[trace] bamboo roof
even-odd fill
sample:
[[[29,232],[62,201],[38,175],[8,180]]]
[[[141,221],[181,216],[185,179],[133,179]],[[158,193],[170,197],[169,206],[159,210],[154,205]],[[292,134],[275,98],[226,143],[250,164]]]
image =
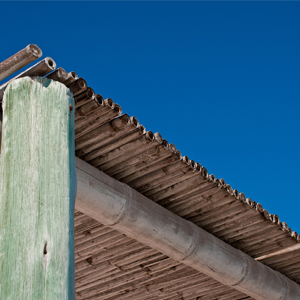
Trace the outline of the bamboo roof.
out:
[[[75,140],[76,156],[112,177],[128,185],[158,204],[184,219],[188,220],[227,243],[285,275],[300,284],[300,236],[276,215],[270,213],[259,204],[234,189],[222,179],[218,179],[207,171],[205,167],[183,155],[178,149],[159,134],[148,131],[141,125],[136,117],[123,114],[121,107],[109,98],[105,99],[88,87],[84,79],[80,78],[73,72],[67,73],[60,68],[50,75],[32,72],[26,72],[27,76],[45,76],[65,83],[73,93],[75,101]],[[166,299],[253,299],[236,290],[228,287],[193,269],[175,261],[163,254],[97,222],[79,211],[75,211],[75,256],[76,278],[76,300],[107,299]],[[0,97],[5,89],[5,84],[0,87]]]
[[[217,237],[294,280],[300,284],[300,259],[299,236],[275,215],[271,214],[259,204],[234,189],[222,179],[218,179],[213,175],[209,175],[206,169],[180,153],[173,144],[169,144],[159,133],[154,134],[139,124],[136,118],[121,114],[120,106],[115,110],[111,99],[101,100],[101,105],[86,114],[81,113],[96,100],[87,100],[77,105],[75,112],[77,117],[75,122],[76,134],[75,146],[77,156],[109,175],[130,186],[157,203],[181,217],[194,223]],[[203,274],[173,260],[160,253],[100,224],[79,212],[75,212],[76,256],[76,289],[78,299],[243,299],[253,299],[221,284]],[[285,253],[276,252],[287,249]]]

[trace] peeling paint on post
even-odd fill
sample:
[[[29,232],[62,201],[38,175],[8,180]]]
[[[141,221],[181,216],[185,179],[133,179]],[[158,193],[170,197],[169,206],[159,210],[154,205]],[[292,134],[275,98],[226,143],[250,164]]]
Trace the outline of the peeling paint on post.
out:
[[[74,251],[74,208],[76,193],[76,179],[74,139],[74,101],[71,92],[61,83],[44,78],[33,79],[27,77],[11,82],[5,92],[3,102],[3,117],[2,140],[0,167],[0,299],[11,300],[70,300],[75,298]]]

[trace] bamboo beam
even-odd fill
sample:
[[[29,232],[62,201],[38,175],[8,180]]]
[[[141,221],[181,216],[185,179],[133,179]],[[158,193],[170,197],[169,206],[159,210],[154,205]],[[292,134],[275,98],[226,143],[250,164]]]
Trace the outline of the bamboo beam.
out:
[[[7,59],[1,63],[0,64],[0,81],[11,75],[33,61],[41,57],[42,55],[42,51],[37,45],[31,44],[26,47]]]
[[[76,194],[76,177],[74,149],[74,109],[74,101],[71,93],[63,84],[44,78],[33,79],[26,77],[14,81],[9,84],[4,94],[3,111],[3,134],[0,167],[0,235],[1,239],[0,248],[0,299],[45,300],[51,300],[55,299],[68,300],[75,299],[74,252],[74,205]]]

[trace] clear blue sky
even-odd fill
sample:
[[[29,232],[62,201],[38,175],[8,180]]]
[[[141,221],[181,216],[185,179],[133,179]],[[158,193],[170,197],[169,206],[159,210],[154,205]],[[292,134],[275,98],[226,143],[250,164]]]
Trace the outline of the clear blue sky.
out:
[[[300,2],[133,2],[22,2],[0,2],[1,14],[1,42],[0,61],[5,59],[30,43],[36,43],[43,51],[43,57],[50,56],[62,67],[69,71],[76,71],[98,93],[111,98],[122,107],[124,112],[136,116],[146,129],[155,132],[159,131],[170,143],[174,143],[181,152],[205,167],[218,178],[222,178],[234,188],[259,203],[271,213],[275,213],[293,229],[300,233],[299,214],[300,205],[299,188],[300,149],[299,124],[300,104]]]

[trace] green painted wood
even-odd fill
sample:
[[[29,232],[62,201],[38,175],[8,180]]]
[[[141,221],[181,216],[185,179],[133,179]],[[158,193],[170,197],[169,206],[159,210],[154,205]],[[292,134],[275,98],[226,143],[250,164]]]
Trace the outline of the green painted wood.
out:
[[[76,181],[74,131],[74,112],[70,106],[74,107],[74,101],[71,92],[61,83],[44,78],[33,79],[27,77],[11,82],[5,91],[3,107],[3,116],[2,141],[0,165],[0,299],[11,300],[54,300],[75,299],[74,250],[74,208],[76,193]]]

